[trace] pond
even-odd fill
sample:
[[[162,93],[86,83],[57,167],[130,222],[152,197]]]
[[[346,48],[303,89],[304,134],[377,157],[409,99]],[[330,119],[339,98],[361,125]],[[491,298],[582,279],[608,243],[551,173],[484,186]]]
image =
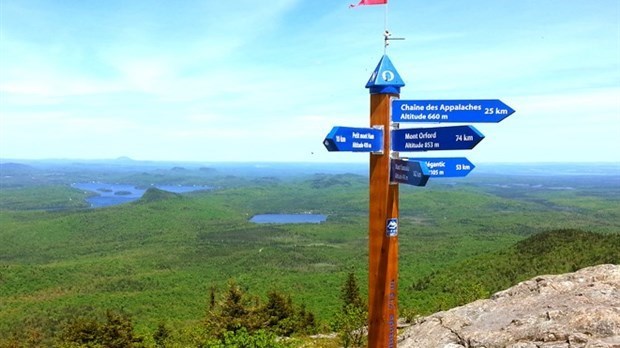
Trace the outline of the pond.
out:
[[[249,221],[254,223],[263,224],[290,224],[313,223],[318,224],[326,221],[328,215],[316,214],[260,214],[252,217]]]
[[[134,185],[124,184],[113,184],[97,182],[89,182],[87,183],[73,183],[71,187],[95,193],[98,195],[87,198],[86,201],[94,208],[110,206],[126,203],[140,199],[147,189],[138,188]],[[212,189],[207,186],[193,186],[171,185],[154,185],[151,186],[166,191],[176,193],[182,193]]]

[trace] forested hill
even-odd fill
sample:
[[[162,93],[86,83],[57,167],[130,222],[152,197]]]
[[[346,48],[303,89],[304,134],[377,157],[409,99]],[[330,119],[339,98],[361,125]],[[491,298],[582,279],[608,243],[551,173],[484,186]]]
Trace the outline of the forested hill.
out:
[[[34,339],[43,347],[89,335],[87,328],[98,334],[121,322],[148,346],[155,346],[154,335],[178,346],[197,346],[214,338],[204,325],[216,314],[226,314],[219,304],[225,303],[233,280],[243,292],[242,313],[264,313],[270,304],[283,303],[296,320],[268,320],[283,332],[301,332],[288,324],[303,323],[302,332],[331,332],[342,305],[340,290],[351,271],[359,279],[361,298],[366,298],[368,250],[368,179],[357,174],[306,173],[251,176],[236,171],[188,169],[130,168],[111,172],[101,167],[71,168],[38,168],[28,176],[2,176],[0,200],[0,346],[22,346]],[[429,313],[468,302],[542,273],[560,273],[598,263],[620,263],[618,255],[620,228],[619,191],[617,176],[510,176],[489,174],[454,180],[434,181],[425,188],[401,186],[399,228],[399,312],[404,316]],[[91,182],[124,183],[146,188],[161,185],[194,185],[214,189],[178,194],[150,188],[139,201],[94,209],[85,201],[93,195],[75,188],[72,183]],[[316,224],[260,224],[249,221],[256,214],[307,214],[327,215],[327,221]],[[248,317],[251,330],[256,327],[256,317]]]
[[[494,293],[541,274],[556,274],[572,272],[585,267],[602,264],[620,264],[620,234],[601,234],[571,229],[565,230],[553,230],[534,235],[503,250],[476,256],[430,273],[411,284],[403,284],[415,301],[417,309],[414,314],[425,314],[458,306],[481,298],[485,298]]]
[[[143,195],[136,203],[138,204],[142,204],[169,199],[180,199],[182,196],[178,194],[155,188],[148,188]]]

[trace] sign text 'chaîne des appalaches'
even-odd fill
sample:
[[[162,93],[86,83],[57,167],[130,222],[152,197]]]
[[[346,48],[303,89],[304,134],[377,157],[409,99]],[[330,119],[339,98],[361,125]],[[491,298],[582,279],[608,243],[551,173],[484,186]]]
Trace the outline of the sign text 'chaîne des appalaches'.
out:
[[[511,108],[498,99],[468,100],[412,100],[394,99],[392,102],[392,108],[391,121],[399,123],[417,122],[424,123],[497,123],[516,112]]]

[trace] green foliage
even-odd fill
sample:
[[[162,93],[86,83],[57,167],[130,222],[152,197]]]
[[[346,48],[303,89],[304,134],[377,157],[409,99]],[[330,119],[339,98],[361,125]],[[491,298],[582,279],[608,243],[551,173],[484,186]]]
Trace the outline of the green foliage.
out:
[[[205,322],[208,333],[222,340],[226,334],[244,330],[250,333],[265,330],[278,336],[284,336],[288,337],[296,333],[305,334],[314,332],[316,326],[314,314],[307,311],[304,304],[297,311],[290,296],[273,290],[267,293],[267,300],[263,305],[258,298],[248,296],[235,281],[231,281],[223,299],[208,312]]]
[[[215,309],[216,303],[216,288],[215,286],[211,286],[209,289],[209,305],[208,309],[209,311],[213,311]]]
[[[354,272],[350,271],[347,275],[347,277],[341,289],[341,295],[343,311],[347,306],[352,306],[360,308],[366,308],[366,306],[361,298],[359,286]]]
[[[221,338],[228,332],[235,332],[242,329],[248,330],[251,332],[258,330],[262,324],[257,314],[258,308],[257,299],[253,299],[249,298],[236,282],[231,281],[225,296],[216,310],[208,313],[206,320],[206,325],[209,332],[214,336]]]
[[[155,342],[155,346],[158,348],[165,348],[167,345],[170,339],[171,335],[171,330],[163,323],[159,323],[157,327],[157,328],[153,334],[153,339]]]
[[[63,330],[67,311],[91,305],[98,314],[106,308],[125,308],[144,344],[198,347],[211,339],[205,325],[205,308],[217,314],[227,292],[212,297],[208,287],[227,289],[227,281],[235,278],[244,294],[238,320],[231,332],[247,323],[249,335],[261,329],[278,334],[294,331],[293,336],[326,329],[342,311],[343,303],[338,293],[349,269],[358,269],[362,278],[367,267],[368,205],[367,178],[360,175],[298,174],[287,172],[251,177],[235,170],[216,170],[146,168],[134,171],[79,169],[52,172],[28,170],[28,175],[0,181],[0,345],[50,346],[55,334]],[[434,180],[426,189],[401,186],[399,240],[399,305],[402,313],[424,314],[485,296],[536,274],[569,271],[593,262],[617,263],[617,239],[582,238],[579,233],[566,233],[567,243],[536,240],[533,245],[524,240],[545,231],[564,230],[594,231],[600,235],[617,236],[620,229],[620,187],[615,177],[554,177],[473,175],[457,182]],[[138,203],[99,209],[73,209],[83,207],[85,195],[69,187],[70,183],[83,181],[122,182],[148,187],[152,184],[194,184],[214,187],[218,189],[177,196],[157,192]],[[301,213],[306,212],[328,214],[328,222],[314,225],[258,225],[247,222],[252,215],[262,213]],[[88,317],[98,328],[108,318],[84,314],[84,335],[88,338]],[[365,284],[359,286],[359,298],[364,298],[368,291]],[[157,325],[165,321],[169,336]],[[265,314],[268,302],[272,301],[270,316]],[[278,297],[268,295],[277,285]],[[287,306],[289,300],[304,306]],[[350,312],[344,315],[354,317],[361,313]],[[220,338],[229,330],[221,328]],[[361,327],[351,319],[351,327]]]
[[[360,347],[364,346],[366,335],[366,329],[368,313],[364,308],[350,304],[344,307],[341,312],[337,313],[334,321],[333,328],[338,334],[338,336],[343,347]]]
[[[367,306],[361,298],[355,274],[352,271],[347,274],[347,277],[341,288],[342,309],[336,316],[333,327],[338,334],[343,347],[360,347],[364,345],[366,334],[366,329],[368,317]]]
[[[457,306],[482,298],[540,274],[556,274],[570,272],[589,266],[608,263],[620,265],[620,234],[601,234],[576,230],[552,230],[532,236],[507,249],[473,257],[443,269],[434,271],[412,283],[408,290],[418,299],[413,308],[415,312],[424,314]]]
[[[295,330],[294,310],[291,298],[288,296],[275,291],[270,291],[267,295],[267,301],[263,307],[262,307],[260,315],[264,317],[264,325],[272,329],[277,334],[281,336],[290,336]]]
[[[86,194],[78,190],[65,185],[47,185],[23,187],[13,187],[7,188],[0,184],[0,210],[61,210],[82,208],[86,208],[90,205],[85,202]]]
[[[348,187],[352,186],[351,180],[352,176],[347,174],[341,175],[326,175],[322,174],[320,175],[315,175],[312,179],[308,180],[311,187],[317,189],[321,189],[330,188],[334,186],[339,186]],[[365,181],[365,178],[360,176],[356,176],[357,181]]]
[[[134,203],[138,204],[142,204],[159,201],[171,199],[181,199],[182,197],[181,195],[152,187],[148,188],[139,200]]]
[[[97,318],[90,316],[79,316],[71,318],[64,326],[57,342],[62,345],[68,344],[68,346],[74,345],[82,347],[128,348],[141,346],[143,339],[135,334],[133,324],[131,319],[126,313],[116,311],[108,310],[105,315],[105,321],[102,321]]]
[[[250,333],[244,328],[242,328],[234,332],[226,332],[220,340],[213,340],[207,343],[205,347],[210,348],[286,348],[293,347],[292,343],[283,340],[279,340],[275,334],[264,330],[260,330]]]
[[[295,326],[298,333],[303,334],[315,334],[317,331],[317,325],[316,318],[313,312],[307,311],[305,304],[302,304],[299,309],[299,310],[296,314],[296,320],[297,322]]]

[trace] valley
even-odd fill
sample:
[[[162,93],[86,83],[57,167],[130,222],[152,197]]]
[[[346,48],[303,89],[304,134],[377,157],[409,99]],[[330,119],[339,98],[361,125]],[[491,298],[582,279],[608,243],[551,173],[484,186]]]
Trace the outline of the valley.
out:
[[[130,314],[138,334],[149,338],[161,322],[174,329],[178,337],[201,326],[207,312],[210,288],[221,298],[232,280],[240,285],[245,292],[264,299],[269,290],[288,294],[296,305],[302,305],[316,316],[318,332],[328,332],[340,306],[340,290],[348,272],[353,272],[360,281],[362,297],[366,296],[368,180],[363,167],[354,165],[339,172],[329,166],[277,165],[260,168],[253,165],[221,166],[149,164],[116,165],[26,164],[8,166],[3,162],[0,201],[0,337],[9,337],[37,330],[45,337],[52,337],[68,314],[88,310],[122,310]],[[400,187],[400,317],[427,314],[466,303],[543,272],[566,272],[595,263],[620,263],[620,176],[613,166],[601,166],[603,174],[567,172],[561,165],[533,174],[528,166],[496,166],[457,180],[432,180],[426,188]],[[199,185],[213,189],[179,194],[151,188],[135,202],[93,209],[86,201],[90,194],[72,187],[71,183],[97,181],[149,187],[156,185]],[[301,224],[254,224],[249,219],[259,214],[303,214],[308,212],[328,216],[325,222]]]

